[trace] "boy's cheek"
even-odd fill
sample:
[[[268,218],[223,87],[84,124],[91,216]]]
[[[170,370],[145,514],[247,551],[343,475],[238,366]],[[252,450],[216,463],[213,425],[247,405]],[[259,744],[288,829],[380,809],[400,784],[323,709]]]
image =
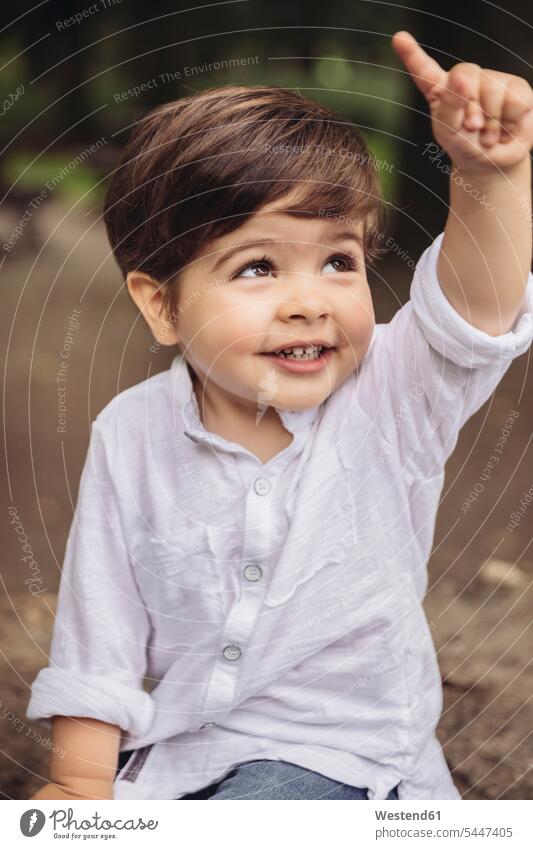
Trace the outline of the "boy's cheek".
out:
[[[231,324],[227,315],[222,314],[203,322],[194,328],[189,328],[190,340],[187,349],[198,367],[206,374],[210,374],[215,379],[234,370],[236,363],[242,362],[245,356],[251,357],[260,350],[264,336],[260,331],[255,332],[251,326]]]
[[[226,306],[213,316],[207,328],[210,346],[223,356],[227,355],[252,354],[262,350],[268,346],[274,335],[279,336],[279,322],[274,311],[267,304],[235,305]]]
[[[367,314],[359,320],[357,327],[352,328],[349,340],[347,340],[347,356],[350,361],[350,367],[352,371],[358,368],[362,363],[370,345],[375,325],[373,313],[371,315]]]
[[[375,316],[371,299],[369,298],[352,304],[350,310],[346,312],[347,320],[345,326],[340,328],[342,334],[343,330],[352,346],[356,349],[367,348],[373,333],[375,325]]]
[[[261,349],[265,339],[268,335],[268,331],[255,326],[251,321],[235,321],[236,316],[229,313],[223,313],[202,324],[193,338],[195,346],[203,351],[204,355],[219,360],[237,355],[254,353]]]

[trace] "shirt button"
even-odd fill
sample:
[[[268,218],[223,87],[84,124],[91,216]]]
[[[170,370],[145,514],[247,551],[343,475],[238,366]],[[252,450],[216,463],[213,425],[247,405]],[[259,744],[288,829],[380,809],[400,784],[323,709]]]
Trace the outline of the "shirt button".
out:
[[[239,647],[235,645],[227,645],[223,650],[223,654],[226,659],[233,661],[239,659],[241,655],[241,651]]]
[[[262,575],[262,571],[259,565],[251,564],[245,567],[243,571],[245,578],[250,581],[254,582],[259,580]]]
[[[210,727],[215,726],[216,723],[211,721],[205,723],[200,726],[199,730],[203,730]]]
[[[254,485],[254,489],[257,494],[263,496],[268,494],[271,490],[272,485],[268,478],[260,477],[255,481]]]

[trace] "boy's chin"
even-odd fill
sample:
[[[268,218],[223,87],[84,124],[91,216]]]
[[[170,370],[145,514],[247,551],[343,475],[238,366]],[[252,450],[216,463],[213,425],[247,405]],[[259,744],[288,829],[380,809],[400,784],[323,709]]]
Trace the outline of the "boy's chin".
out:
[[[306,391],[283,393],[278,393],[272,404],[277,410],[294,411],[302,411],[313,408],[321,404],[331,394],[335,387],[331,386],[322,391],[310,391],[309,389]]]

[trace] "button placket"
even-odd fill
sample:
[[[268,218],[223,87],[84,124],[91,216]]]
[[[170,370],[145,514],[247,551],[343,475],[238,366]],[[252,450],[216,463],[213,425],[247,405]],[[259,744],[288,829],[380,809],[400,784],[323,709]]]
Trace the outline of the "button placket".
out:
[[[209,684],[203,709],[204,715],[227,711],[233,706],[236,690],[246,656],[246,648],[261,611],[266,588],[264,580],[255,589],[241,592],[238,599],[233,605],[226,620],[224,629],[220,637],[220,655],[215,663]],[[255,561],[268,558],[271,545],[270,531],[271,525],[271,498],[258,497],[256,488],[257,480],[264,480],[259,478],[251,485],[246,500],[246,505],[243,554],[246,566],[252,568],[253,581],[262,575],[262,570]],[[272,487],[272,480],[268,479],[269,492]]]

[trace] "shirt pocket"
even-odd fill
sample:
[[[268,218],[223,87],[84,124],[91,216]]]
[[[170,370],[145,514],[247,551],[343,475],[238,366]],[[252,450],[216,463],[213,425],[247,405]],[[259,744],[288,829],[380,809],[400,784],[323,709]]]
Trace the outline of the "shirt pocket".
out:
[[[160,536],[150,532],[141,532],[136,534],[133,541],[133,564],[140,594],[146,608],[152,627],[150,642],[151,648],[173,649],[182,652],[191,650],[200,651],[204,645],[207,651],[213,635],[212,630],[218,627],[224,615],[224,597],[222,577],[210,529],[204,525],[196,525],[179,534]]]
[[[280,666],[292,665],[315,658],[308,665],[320,667],[331,659],[337,664],[351,656],[362,674],[390,655],[391,644],[397,631],[394,624],[402,605],[392,576],[393,558],[377,552],[373,540],[373,528],[360,520],[360,514],[350,486],[348,472],[335,471],[334,486],[316,487],[311,497],[306,499],[305,510],[295,518],[301,522],[296,540],[285,552],[275,568],[275,575],[265,600],[265,606],[272,609],[270,646],[275,646]]]
[[[384,562],[373,562],[368,558],[357,557],[353,550],[337,549],[337,560],[328,560],[325,568],[318,571],[297,589],[285,607],[280,609],[277,636],[281,661],[291,666],[305,660],[309,670],[339,672],[343,668],[363,675],[390,656],[398,632],[394,615],[403,607],[395,592],[389,573],[391,565]]]

